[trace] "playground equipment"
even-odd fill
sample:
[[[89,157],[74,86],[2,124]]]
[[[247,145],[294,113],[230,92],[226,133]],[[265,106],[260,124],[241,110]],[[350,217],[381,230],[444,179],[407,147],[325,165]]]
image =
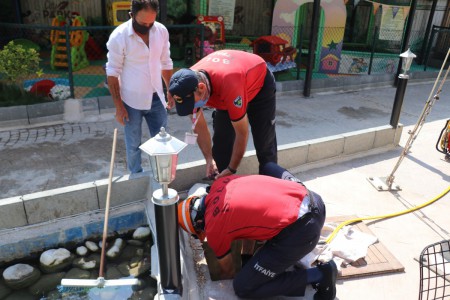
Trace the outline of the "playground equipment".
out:
[[[86,30],[76,30],[70,31],[69,37],[69,41],[67,41],[66,31],[53,29],[50,34],[50,39],[52,44],[51,59],[51,68],[55,69],[58,67],[68,68],[68,63],[67,48],[69,44],[70,46],[71,65],[73,72],[89,66],[89,62],[86,55],[85,48],[86,41],[88,40],[89,35]],[[86,26],[85,20],[80,16],[73,16],[71,23],[71,27],[79,27]],[[62,16],[56,16],[52,22],[52,27],[61,27],[66,25],[66,19]]]
[[[286,46],[287,41],[277,36],[262,36],[255,40],[254,42],[249,45],[253,47],[253,53],[254,53],[260,56],[266,61],[274,65],[280,63],[285,63],[289,56],[290,61],[294,61],[294,56],[296,53],[296,49],[291,46]]]
[[[111,2],[111,0],[108,4],[108,22],[110,25],[117,26],[125,22],[130,19],[129,13],[130,11],[131,1],[125,1]]]
[[[195,40],[196,54],[196,58],[199,59],[213,52],[224,48],[225,44],[225,33],[224,20],[222,16],[207,16],[199,15],[197,18],[197,24],[201,24],[205,26],[203,45],[199,34],[198,33]],[[202,54],[200,49],[203,49]]]

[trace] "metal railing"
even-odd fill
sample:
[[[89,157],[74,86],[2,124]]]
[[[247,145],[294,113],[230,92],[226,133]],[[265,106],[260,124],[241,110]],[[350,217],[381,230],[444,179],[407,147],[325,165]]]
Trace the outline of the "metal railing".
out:
[[[60,86],[61,98],[86,98],[110,95],[105,83],[106,75],[104,68],[107,54],[106,43],[115,26],[90,26],[72,27],[68,25],[62,26],[49,26],[21,24],[0,23],[0,49],[12,40],[26,47],[35,46],[39,49],[43,73],[42,77],[28,76],[22,78],[24,88],[28,89],[38,81],[44,79],[50,79]],[[403,31],[382,29],[375,27],[363,36],[357,36],[357,44],[345,36],[345,27],[319,27],[317,47],[314,56],[314,73],[351,74],[395,74],[402,43]],[[171,46],[171,54],[175,68],[189,67],[204,55],[205,30],[203,25],[190,24],[188,25],[167,25]],[[286,59],[295,61],[295,67],[285,71],[292,74],[291,79],[300,79],[309,56],[309,33],[311,28],[304,26],[297,27],[273,27],[273,34],[288,40],[288,44],[295,48],[296,54]],[[427,70],[429,58],[435,56],[438,47],[445,48],[442,44],[450,44],[450,29],[434,26],[426,53],[422,53],[423,32],[411,32],[410,41],[410,49],[420,57],[425,57],[423,70]],[[223,44],[212,45],[215,50],[225,48],[253,52],[248,39],[234,42],[227,41]],[[64,40],[64,44],[55,45],[55,36],[58,34],[72,38]],[[332,60],[327,61],[326,53],[333,54],[338,53],[335,67]],[[83,45],[71,43],[78,38],[83,40]],[[343,39],[345,43],[337,43]],[[324,65],[326,60],[329,66]]]
[[[111,33],[116,26],[88,26],[72,27],[68,25],[62,26],[49,26],[18,24],[0,23],[0,49],[10,41],[20,44],[24,47],[32,47],[38,50],[41,59],[40,66],[44,72],[40,78],[35,75],[22,76],[21,80],[24,88],[29,89],[39,81],[46,79],[53,80],[59,87],[58,91],[62,96],[57,99],[76,98],[87,98],[110,95],[106,83],[106,74],[105,69],[107,49],[106,44]],[[203,56],[203,49],[197,47],[204,39],[204,27],[200,25],[173,25],[167,27],[169,31],[172,52],[179,59],[173,63],[178,67],[191,66],[197,58]],[[176,39],[181,33],[182,39]],[[176,52],[181,50],[181,54]]]

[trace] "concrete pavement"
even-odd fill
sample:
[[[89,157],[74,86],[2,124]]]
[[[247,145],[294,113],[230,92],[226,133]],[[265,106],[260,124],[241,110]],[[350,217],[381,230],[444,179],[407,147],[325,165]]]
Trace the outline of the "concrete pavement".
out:
[[[0,129],[0,161],[2,168],[0,175],[0,198],[10,197],[108,178],[113,131],[116,126],[119,130],[114,176],[127,175],[125,150],[121,126],[114,121],[112,111],[95,116],[87,116],[78,123],[43,124],[39,126]],[[279,146],[387,125],[389,121],[395,93],[395,88],[388,86],[371,89],[341,93],[317,93],[306,99],[298,92],[283,93],[277,96],[277,137]],[[414,124],[420,114],[433,86],[432,82],[409,84],[405,97],[400,122],[405,125]],[[427,121],[443,119],[450,117],[450,96],[444,88],[441,98],[433,109]],[[185,132],[190,125],[188,118],[181,118],[172,112],[169,117],[168,133],[182,140]],[[179,164],[201,160],[202,156],[197,146],[189,146],[179,155]],[[143,155],[143,166],[146,171],[150,169],[148,158]],[[250,138],[247,150],[253,150],[253,144]],[[145,129],[143,141],[149,138]],[[212,111],[207,111],[205,115],[210,115]]]
[[[291,169],[308,187],[322,195],[326,203],[328,216],[355,215],[361,217],[395,212],[418,205],[436,196],[449,186],[449,164],[434,148],[440,131],[450,116],[450,95],[446,84],[439,100],[432,109],[424,127],[409,154],[396,173],[396,181],[403,189],[398,192],[378,192],[366,181],[369,176],[388,176],[401,153],[401,148],[388,148],[370,155],[359,154],[347,157],[343,162],[340,157],[321,163],[301,165]],[[0,160],[2,167],[0,174],[0,198],[10,197],[108,178],[113,130],[116,125],[111,112],[94,117],[90,116],[77,123],[44,124],[36,127],[4,129],[0,131]],[[316,93],[310,98],[304,98],[298,93],[286,93],[278,95],[277,114],[277,134],[280,148],[292,143],[363,131],[369,128],[388,125],[396,88],[386,86],[373,89],[342,93]],[[425,246],[437,241],[450,238],[450,225],[446,213],[450,207],[448,194],[436,203],[418,212],[387,220],[367,222],[369,228],[405,268],[405,272],[343,280],[338,281],[338,299],[417,299],[419,279],[418,263],[414,260]],[[403,146],[408,136],[407,131],[416,123],[434,83],[409,83],[403,106],[400,122],[406,126],[399,145]],[[204,273],[200,299],[235,299],[230,281],[210,282],[208,274]],[[189,128],[190,123],[188,119],[171,114],[168,131],[177,138],[183,139],[185,128]],[[115,165],[115,176],[126,174],[123,132],[119,129],[119,139]],[[201,159],[201,155],[197,147],[189,146],[179,154],[180,164],[186,164]],[[313,292],[310,288],[303,299],[312,299]],[[143,166],[149,170],[149,163],[145,157]],[[205,271],[204,261],[199,269]],[[317,152],[329,150],[318,148]],[[250,139],[249,150],[253,149]]]
[[[433,199],[450,187],[450,163],[444,160],[444,156],[434,149],[436,138],[445,123],[443,119],[426,124],[412,146],[411,151],[403,161],[395,174],[396,178],[395,182],[401,186],[402,190],[397,192],[378,192],[366,179],[373,176],[388,176],[397,162],[402,149],[400,147],[380,154],[372,155],[306,171],[301,170],[301,167],[294,171],[297,177],[303,180],[307,187],[321,195],[326,203],[327,217],[350,216],[364,217],[390,214],[413,208]],[[397,272],[343,279],[337,281],[337,299],[346,300],[377,300],[418,299],[420,282],[420,269],[417,260],[422,250],[432,243],[450,239],[450,223],[447,212],[450,208],[450,192],[445,197],[418,211],[394,218],[368,221],[364,221],[371,231],[388,250],[405,268],[404,272]],[[199,255],[199,250],[194,258],[197,262],[198,278],[207,278],[202,286],[200,299],[215,299],[219,300],[238,299],[234,294],[231,281],[210,281],[205,262]],[[266,298],[271,300],[312,299],[315,291],[309,286],[306,295],[302,297],[278,297]],[[450,295],[450,283],[446,282],[446,297],[434,298],[432,292],[428,298],[424,295],[424,299],[448,299]],[[401,147],[405,145],[408,135],[404,134],[400,143]],[[445,271],[448,276],[448,261]],[[425,287],[433,282],[424,282]],[[405,127],[405,132],[413,127]],[[445,284],[441,281],[441,287]],[[435,296],[443,296],[439,293]]]

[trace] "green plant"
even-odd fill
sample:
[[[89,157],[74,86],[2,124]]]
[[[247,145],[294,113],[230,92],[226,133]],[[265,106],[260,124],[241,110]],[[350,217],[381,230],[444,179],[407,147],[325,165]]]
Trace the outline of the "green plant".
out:
[[[0,73],[8,80],[12,82],[16,82],[20,77],[32,74],[34,73],[41,77],[42,71],[39,67],[40,58],[39,57],[39,53],[34,49],[30,48],[26,50],[21,44],[16,44],[11,40],[0,52]]]
[[[22,88],[17,85],[13,84],[9,84],[0,81],[0,107],[5,107],[23,105],[29,105],[47,102],[51,101],[48,97],[44,97],[25,92]]]

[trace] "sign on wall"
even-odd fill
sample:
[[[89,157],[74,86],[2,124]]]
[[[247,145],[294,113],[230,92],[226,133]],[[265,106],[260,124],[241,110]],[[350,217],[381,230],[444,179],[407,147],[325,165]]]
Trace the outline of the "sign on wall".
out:
[[[210,0],[209,3],[209,8],[208,15],[211,16],[222,16],[224,17],[225,29],[228,30],[232,30],[233,28],[234,18],[235,4],[235,0]]]
[[[402,39],[403,30],[406,16],[409,14],[405,13],[404,7],[383,5],[382,8],[382,14],[380,27],[379,38],[381,40],[398,41]],[[409,12],[409,6],[408,9]]]

